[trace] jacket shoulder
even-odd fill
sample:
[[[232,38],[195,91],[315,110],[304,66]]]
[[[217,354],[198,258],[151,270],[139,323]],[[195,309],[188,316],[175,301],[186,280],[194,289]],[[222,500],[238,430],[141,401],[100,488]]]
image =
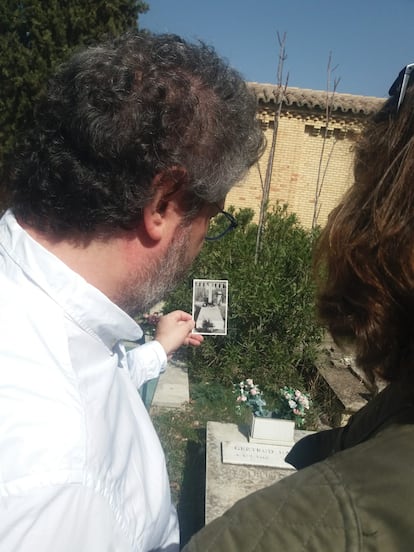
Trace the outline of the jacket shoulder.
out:
[[[185,549],[185,552],[230,552],[241,550],[245,552],[263,552],[271,550],[307,550],[330,551],[334,542],[336,552],[360,550],[361,532],[355,511],[340,477],[328,463],[323,462],[312,466],[285,478],[277,483],[254,493],[237,503],[225,514],[211,523],[192,539]]]

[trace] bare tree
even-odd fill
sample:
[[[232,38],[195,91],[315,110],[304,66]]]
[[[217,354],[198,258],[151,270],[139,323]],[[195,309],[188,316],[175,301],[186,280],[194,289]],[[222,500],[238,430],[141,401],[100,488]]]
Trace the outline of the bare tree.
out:
[[[283,85],[283,69],[285,60],[287,59],[285,47],[286,39],[286,32],[281,37],[278,31],[277,36],[279,47],[279,52],[277,72],[276,87],[273,91],[275,109],[274,122],[271,142],[267,164],[265,177],[263,182],[259,168],[262,191],[262,194],[257,231],[255,253],[255,263],[257,263],[260,250],[261,239],[269,198],[270,189],[275,153],[278,129],[281,112],[288,82],[288,74]]]
[[[329,125],[330,125],[334,102],[335,94],[341,78],[334,78],[333,85],[331,91],[331,81],[333,72],[336,70],[337,66],[332,68],[332,52],[330,52],[328,60],[327,71],[326,101],[325,112],[325,125],[323,129],[323,139],[318,168],[317,180],[315,188],[314,208],[312,222],[312,230],[317,226],[321,208],[321,195],[328,167],[337,141],[334,135],[330,148],[325,162],[325,154],[327,147],[327,142],[330,130]]]

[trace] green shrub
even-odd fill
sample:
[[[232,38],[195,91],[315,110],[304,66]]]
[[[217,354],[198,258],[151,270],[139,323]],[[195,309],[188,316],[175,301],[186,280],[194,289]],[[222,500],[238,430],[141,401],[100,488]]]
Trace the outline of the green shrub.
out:
[[[191,312],[193,278],[226,279],[229,283],[228,336],[206,336],[202,347],[186,351],[191,382],[217,382],[231,388],[232,383],[251,376],[266,393],[276,395],[281,387],[285,385],[308,388],[303,376],[313,364],[322,331],[314,319],[314,289],[311,272],[311,255],[314,233],[300,226],[294,214],[288,214],[286,208],[278,205],[269,212],[264,223],[260,251],[255,264],[255,253],[257,225],[252,223],[253,211],[245,209],[235,213],[239,223],[238,227],[221,240],[206,243],[201,253],[193,265],[188,278],[166,301],[165,311],[180,308]]]

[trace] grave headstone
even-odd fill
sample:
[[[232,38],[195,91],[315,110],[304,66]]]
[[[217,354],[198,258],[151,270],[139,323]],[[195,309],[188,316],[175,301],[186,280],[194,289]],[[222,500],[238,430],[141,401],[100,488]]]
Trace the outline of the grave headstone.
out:
[[[207,427],[206,487],[205,522],[207,523],[220,516],[236,502],[251,493],[272,484],[293,473],[295,469],[288,464],[281,467],[274,464],[279,463],[282,452],[281,446],[275,445],[262,445],[248,442],[249,427],[217,422],[208,422]],[[294,437],[296,441],[311,432],[295,430]],[[223,450],[226,459],[241,460],[246,463],[223,462]],[[258,464],[259,460],[264,462],[273,457],[273,467],[268,465]],[[239,447],[243,446],[243,450],[234,450],[234,444]],[[269,446],[277,447],[271,454]],[[252,451],[250,447],[254,447],[256,452]],[[247,464],[246,459],[252,462]]]

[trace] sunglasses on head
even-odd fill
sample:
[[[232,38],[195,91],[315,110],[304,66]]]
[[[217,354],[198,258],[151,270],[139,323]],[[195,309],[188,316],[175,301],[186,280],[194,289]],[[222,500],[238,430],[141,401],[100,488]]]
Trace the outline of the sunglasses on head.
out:
[[[412,72],[414,71],[414,63],[405,66],[400,72],[398,76],[391,86],[389,90],[389,95],[394,97],[398,97],[397,107],[397,111],[398,111],[405,97],[408,86],[413,84],[413,81],[410,82]]]

